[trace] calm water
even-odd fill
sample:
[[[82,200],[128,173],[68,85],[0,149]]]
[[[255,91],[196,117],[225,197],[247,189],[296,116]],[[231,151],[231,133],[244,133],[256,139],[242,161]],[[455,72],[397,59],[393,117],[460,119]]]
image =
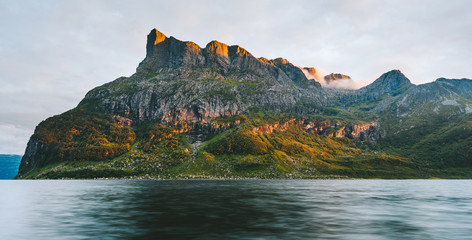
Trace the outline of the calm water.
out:
[[[472,239],[472,181],[468,180],[282,180],[180,181],[136,180],[6,181],[0,181],[0,239],[318,239]]]

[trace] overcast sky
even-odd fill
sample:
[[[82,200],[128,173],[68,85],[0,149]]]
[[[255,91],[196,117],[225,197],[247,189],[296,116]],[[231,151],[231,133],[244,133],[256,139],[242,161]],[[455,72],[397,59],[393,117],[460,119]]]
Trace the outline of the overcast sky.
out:
[[[89,89],[123,76],[130,76],[145,55],[146,36],[152,28],[156,28],[168,36],[195,42],[203,47],[211,40],[240,45],[257,57],[263,56],[270,59],[282,56],[297,66],[311,66],[323,69],[326,73],[337,72],[349,75],[357,82],[371,82],[383,73],[393,69],[399,69],[415,84],[430,82],[440,77],[455,78],[472,78],[471,60],[472,56],[472,1],[447,0],[443,1],[425,0],[387,0],[265,1],[261,0],[233,1],[161,1],[151,0],[147,1],[49,0],[0,0],[0,153],[23,154],[28,140],[37,124],[48,117],[59,114],[76,106]]]

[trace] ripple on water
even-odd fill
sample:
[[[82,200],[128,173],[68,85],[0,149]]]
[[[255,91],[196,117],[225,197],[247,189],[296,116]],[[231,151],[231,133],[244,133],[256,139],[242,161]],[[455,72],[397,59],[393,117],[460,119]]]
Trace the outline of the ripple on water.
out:
[[[429,239],[469,239],[472,234],[472,181],[420,180],[206,180],[167,181],[151,180],[114,180],[102,181],[79,180],[75,181],[0,181],[0,213],[0,239],[81,239],[88,238],[113,239],[143,239],[167,238],[200,239]]]

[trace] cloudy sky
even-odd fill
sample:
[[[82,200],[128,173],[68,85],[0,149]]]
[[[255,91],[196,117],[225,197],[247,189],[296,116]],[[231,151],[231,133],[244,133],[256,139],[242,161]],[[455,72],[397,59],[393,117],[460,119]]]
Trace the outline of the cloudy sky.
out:
[[[27,141],[40,121],[75,107],[89,89],[121,77],[133,74],[138,64],[145,56],[146,36],[152,28],[156,28],[165,34],[183,40],[191,40],[204,47],[211,40],[240,45],[257,57],[263,56],[269,58],[284,57],[296,65],[318,67],[327,72],[339,72],[349,75],[359,83],[371,82],[383,73],[392,69],[399,69],[416,84],[430,82],[440,77],[457,78],[472,78],[472,16],[469,12],[472,7],[472,1],[448,0],[354,0],[266,1],[262,0],[230,1],[191,1],[73,0],[66,1],[60,0],[0,0],[0,123],[0,153],[23,154]]]

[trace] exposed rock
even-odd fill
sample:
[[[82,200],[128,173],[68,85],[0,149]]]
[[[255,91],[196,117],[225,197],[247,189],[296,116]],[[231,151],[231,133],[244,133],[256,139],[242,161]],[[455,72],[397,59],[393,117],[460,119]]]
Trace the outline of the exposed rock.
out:
[[[343,79],[351,79],[351,77],[349,76],[338,73],[332,73],[330,74],[325,76],[324,79],[325,80],[327,84],[329,84],[338,80]]]
[[[122,127],[125,126],[131,126],[133,121],[131,119],[116,115],[114,117],[115,122],[120,126]]]
[[[399,90],[403,88],[407,88],[413,85],[410,81],[401,71],[397,70],[393,70],[383,74],[377,79],[372,83],[365,87],[359,90],[359,94],[365,94],[368,92],[372,94],[369,94],[376,97],[385,93]]]
[[[28,142],[25,152],[25,153],[22,158],[19,169],[19,174],[23,173],[23,172],[34,168],[43,166],[45,163],[46,158],[46,154],[50,149],[45,145],[39,142],[36,138],[33,137],[32,136]]]
[[[193,42],[183,42],[172,37],[168,38],[156,30],[152,30],[148,37],[146,58],[140,63],[136,74],[128,78],[120,78],[113,82],[97,88],[87,93],[84,102],[92,100],[99,100],[106,111],[114,115],[118,115],[133,120],[153,120],[157,119],[168,123],[187,122],[206,122],[217,117],[239,114],[254,106],[263,106],[275,111],[292,107],[302,98],[324,105],[328,95],[317,82],[308,80],[300,69],[284,59],[280,58],[272,60],[258,59],[239,46],[231,46],[215,41],[210,42],[203,50]],[[293,83],[301,87],[293,88]]]
[[[313,79],[321,83],[323,79],[320,72],[315,68],[313,67],[305,67],[301,68],[308,80],[309,79]]]
[[[291,119],[282,123],[278,123],[268,124],[252,128],[253,133],[258,134],[269,134],[275,131],[285,131],[291,127],[295,126],[300,128],[307,132],[315,133],[319,135],[327,134],[327,129],[332,129],[337,128],[337,130],[331,133],[328,133],[329,136],[334,137],[346,137],[352,139],[357,139],[363,141],[367,140],[373,142],[377,141],[380,137],[378,129],[378,123],[374,122],[342,126],[335,122],[331,122],[327,121],[319,122],[297,119]]]

